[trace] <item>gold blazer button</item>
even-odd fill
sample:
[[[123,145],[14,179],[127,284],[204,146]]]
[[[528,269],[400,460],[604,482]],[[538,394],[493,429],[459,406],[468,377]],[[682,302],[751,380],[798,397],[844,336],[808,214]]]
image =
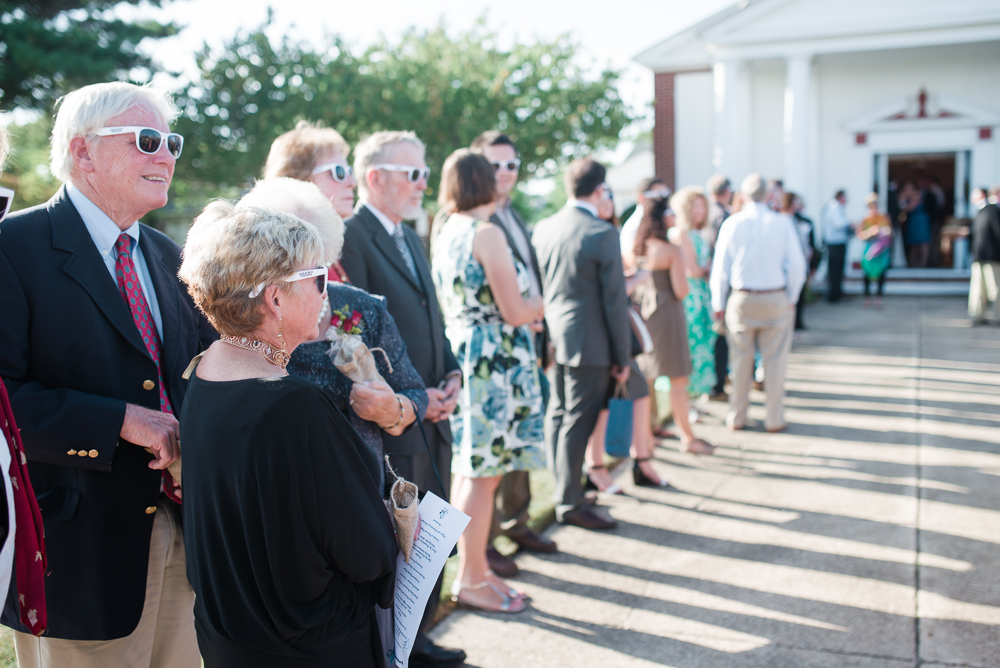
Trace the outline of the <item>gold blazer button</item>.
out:
[[[83,457],[87,457],[88,455],[88,451],[86,450],[80,450],[77,454],[78,456]]]
[[[145,509],[145,513],[148,514],[154,514],[156,511],[156,506],[150,506]]]
[[[154,382],[151,380],[145,380],[143,383],[143,388],[148,391],[149,390],[153,390],[155,386]]]
[[[97,450],[91,450],[87,453],[90,458],[94,458],[98,457],[99,454]]]
[[[77,454],[77,450],[73,449],[71,449],[67,451],[67,455],[72,456],[78,455]]]

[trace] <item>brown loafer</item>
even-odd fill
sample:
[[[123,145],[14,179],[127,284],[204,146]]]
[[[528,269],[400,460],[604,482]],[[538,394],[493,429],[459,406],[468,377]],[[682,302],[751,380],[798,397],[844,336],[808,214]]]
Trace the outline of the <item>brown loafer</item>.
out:
[[[511,577],[519,573],[519,568],[515,562],[495,549],[492,545],[487,547],[486,556],[490,569],[502,577]]]
[[[617,528],[617,521],[613,519],[607,518],[599,514],[591,508],[586,506],[570,515],[565,516],[561,522],[563,524],[568,524],[591,530],[607,530]]]
[[[526,531],[518,535],[509,537],[523,549],[531,552],[552,553],[558,550],[556,543],[549,539],[542,536],[531,529],[527,529]]]

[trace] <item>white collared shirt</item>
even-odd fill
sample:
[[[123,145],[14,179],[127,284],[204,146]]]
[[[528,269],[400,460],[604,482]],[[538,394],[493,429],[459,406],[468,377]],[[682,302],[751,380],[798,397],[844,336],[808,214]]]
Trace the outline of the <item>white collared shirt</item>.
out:
[[[631,256],[633,252],[636,236],[644,214],[644,210],[642,204],[637,204],[632,214],[623,225],[620,232],[620,240],[621,252],[623,256]]]
[[[397,226],[401,223],[395,223],[377,208],[370,203],[362,200],[363,206],[367,207],[372,214],[376,217],[390,236],[394,236]]]
[[[720,228],[710,280],[712,309],[716,312],[724,311],[730,290],[768,291],[784,288],[790,305],[796,303],[805,280],[806,264],[798,232],[788,217],[775,214],[763,202],[748,202],[739,213],[728,218]]]
[[[851,234],[851,222],[847,215],[844,207],[838,200],[834,199],[829,202],[824,209],[822,215],[822,222],[825,243],[834,245],[846,244]]]
[[[587,202],[573,198],[570,198],[566,204],[582,209],[591,213],[595,218],[599,218],[597,207]]]
[[[118,287],[115,266],[118,254],[115,246],[122,231],[103,211],[72,184],[66,183],[67,195],[81,217],[107,268],[117,290]],[[161,341],[163,337],[162,322],[157,298],[139,242],[141,228],[139,222],[135,221],[125,232],[132,238],[132,258],[142,291],[146,299],[153,320]]]

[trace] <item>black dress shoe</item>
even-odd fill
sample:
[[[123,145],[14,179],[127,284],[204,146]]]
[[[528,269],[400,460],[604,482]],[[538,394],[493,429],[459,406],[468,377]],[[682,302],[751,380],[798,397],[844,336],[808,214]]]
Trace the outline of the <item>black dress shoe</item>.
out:
[[[591,530],[608,530],[617,527],[617,521],[613,519],[609,519],[599,514],[590,507],[584,506],[583,508],[568,516],[564,517],[561,523],[568,524]]]
[[[634,485],[643,486],[665,489],[671,486],[664,480],[654,480],[650,478],[645,474],[640,466],[640,462],[649,460],[652,458],[641,458],[634,461],[632,472]]]
[[[486,553],[488,564],[491,570],[502,577],[506,578],[516,575],[519,571],[517,564],[490,545],[487,549]]]
[[[518,535],[509,537],[523,549],[533,552],[550,553],[555,553],[558,549],[556,543],[553,541],[540,535],[531,529],[527,529],[526,531]]]
[[[412,652],[409,658],[409,665],[413,668],[455,668],[463,664],[466,658],[466,653],[460,649],[442,647],[432,642],[428,642],[427,644]]]

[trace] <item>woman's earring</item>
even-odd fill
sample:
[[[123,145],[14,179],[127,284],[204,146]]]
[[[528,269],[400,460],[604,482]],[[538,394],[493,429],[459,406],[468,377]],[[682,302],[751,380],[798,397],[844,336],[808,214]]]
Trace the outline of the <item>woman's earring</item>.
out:
[[[283,338],[283,333],[282,320],[279,314],[279,330],[277,334],[283,352],[286,352],[286,346],[285,341]]]

